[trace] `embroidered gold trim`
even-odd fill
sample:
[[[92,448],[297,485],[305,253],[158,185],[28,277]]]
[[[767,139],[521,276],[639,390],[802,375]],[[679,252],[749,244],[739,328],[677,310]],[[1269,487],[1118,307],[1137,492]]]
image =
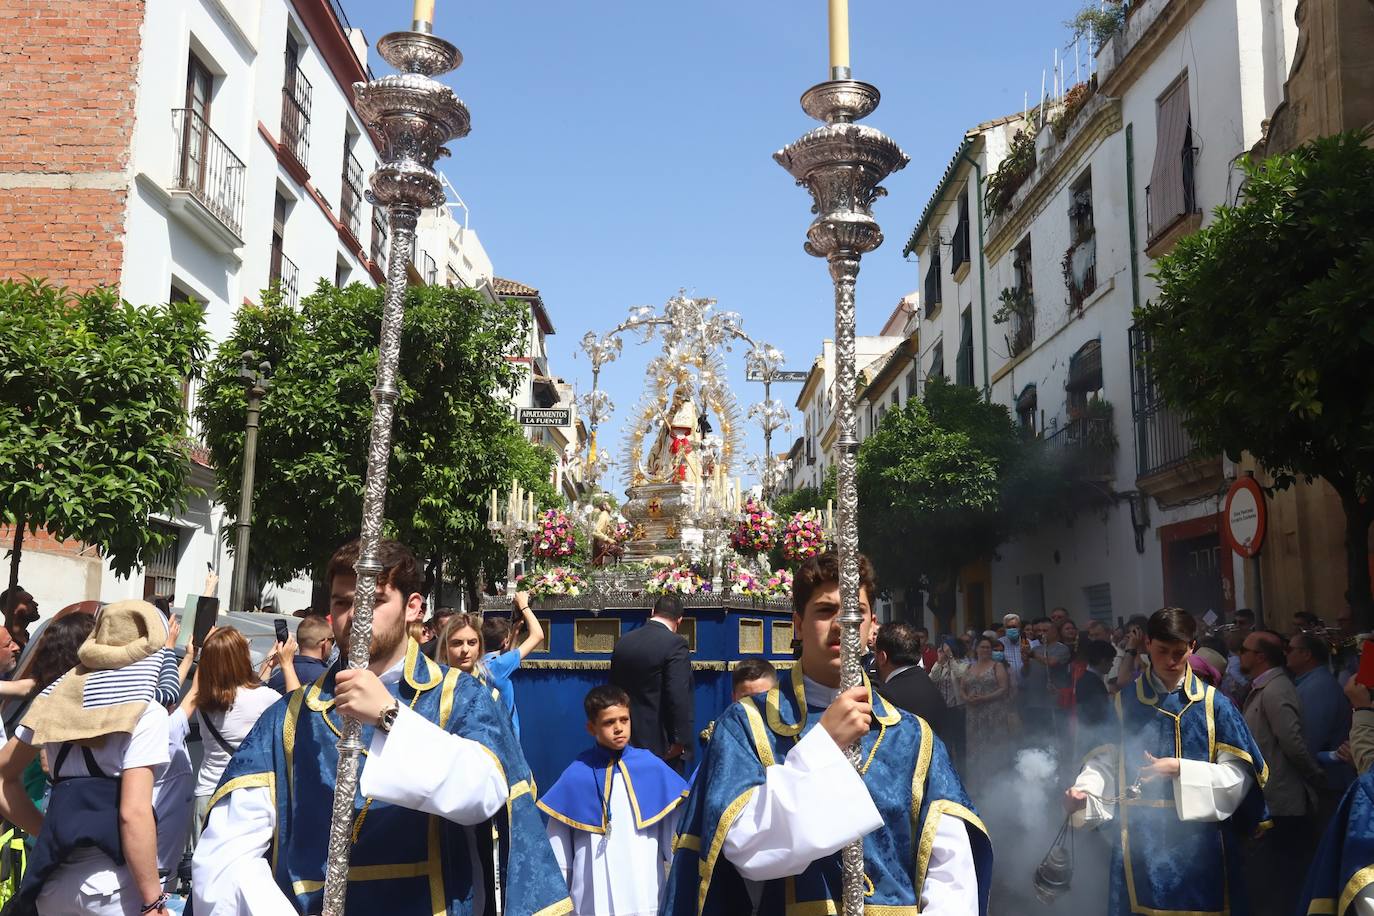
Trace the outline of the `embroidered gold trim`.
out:
[[[974,827],[987,836],[987,829],[979,817],[970,809],[956,802],[945,799],[935,799],[930,803],[921,835],[917,854],[915,887],[919,889],[924,887],[940,818],[946,814],[962,820],[968,825]]]
[[[259,787],[274,788],[275,775],[270,772],[264,772],[243,775],[230,780],[219,787],[211,797],[207,807],[207,811],[212,810],[216,804],[234,790],[242,788]]]
[[[796,737],[804,728],[807,718],[807,711],[801,665],[794,665],[791,671],[790,685],[796,706],[798,721],[790,725],[783,722],[780,715],[781,695],[781,685],[770,689],[766,698],[766,710],[768,726],[777,734],[784,737]]]
[[[764,722],[755,702],[750,699],[746,698],[738,702],[745,712],[753,742],[760,761],[764,767],[773,766],[776,762],[765,728]]]
[[[706,857],[699,863],[699,874],[700,880],[698,892],[697,913],[701,916],[710,886],[715,865],[729,830],[745,806],[756,791],[758,787],[751,787],[735,798],[723,812],[712,838],[712,842]]]

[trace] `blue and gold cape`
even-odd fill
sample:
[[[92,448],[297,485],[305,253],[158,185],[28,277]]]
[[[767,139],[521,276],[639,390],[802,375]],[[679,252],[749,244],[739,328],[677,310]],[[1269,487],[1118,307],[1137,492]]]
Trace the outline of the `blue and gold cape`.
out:
[[[952,816],[966,823],[977,872],[980,913],[986,914],[992,859],[991,845],[942,743],[924,720],[891,706],[870,688],[874,713],[871,730],[860,742],[863,780],[885,824],[863,838],[868,912],[887,915],[916,914],[941,816]],[[787,688],[775,687],[766,694],[745,698],[732,705],[718,720],[689,796],[660,913],[664,916],[701,916],[752,912],[745,880],[721,853],[726,836],[741,811],[765,781],[765,768],[782,762],[792,747],[819,724],[821,710],[807,709],[800,665],[795,665]],[[799,875],[763,883],[757,913],[836,912],[843,893],[839,853],[814,861]]]
[[[681,777],[650,751],[628,745],[616,756],[598,744],[574,759],[554,784],[537,802],[537,807],[550,817],[576,829],[599,835],[607,833],[613,776],[619,773],[634,813],[635,829],[642,830],[657,824],[674,811],[686,796],[686,784]]]
[[[1374,882],[1374,769],[1364,772],[1347,791],[1328,827],[1311,866],[1297,912],[1299,916],[1339,916],[1348,912],[1355,898]]]
[[[554,916],[571,912],[572,906],[534,804],[535,784],[506,717],[477,679],[424,658],[413,639],[408,645],[401,680],[389,687],[396,699],[448,732],[479,742],[508,780],[509,794],[505,809],[484,824],[468,829],[439,817],[357,795],[347,901],[349,912],[413,916],[474,916],[474,888],[492,876],[474,873],[473,862],[491,863],[493,827],[500,845],[505,912]],[[334,667],[313,684],[290,693],[261,716],[232,759],[210,804],[211,808],[237,788],[267,786],[276,798],[277,823],[268,856],[275,882],[303,914],[320,912],[342,716],[333,710]],[[364,728],[363,745],[369,746],[373,729]],[[493,908],[492,893],[484,893],[488,912]],[[468,830],[480,854],[470,852]]]
[[[1254,782],[1237,812],[1223,822],[1184,822],[1177,817],[1172,788],[1178,780],[1155,780],[1142,784],[1140,797],[1120,800],[1116,819],[1109,914],[1155,916],[1243,916],[1248,912],[1239,857],[1241,839],[1269,823],[1261,790],[1269,775],[1260,751],[1239,710],[1229,699],[1197,677],[1189,668],[1179,689],[1165,694],[1148,671],[1115,697],[1119,748],[1116,781],[1119,793],[1136,782],[1147,751],[1158,758],[1172,757],[1214,763],[1222,751],[1234,755],[1251,768]]]

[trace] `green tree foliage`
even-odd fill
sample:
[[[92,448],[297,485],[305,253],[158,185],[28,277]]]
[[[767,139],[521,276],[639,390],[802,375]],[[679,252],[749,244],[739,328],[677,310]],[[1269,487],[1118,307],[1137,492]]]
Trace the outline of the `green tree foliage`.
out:
[[[1247,451],[1284,486],[1298,479],[1324,478],[1338,492],[1346,515],[1347,596],[1359,622],[1374,626],[1368,560],[1368,531],[1374,516],[1374,254],[1374,154],[1367,134],[1345,134],[1314,140],[1289,154],[1247,165],[1242,203],[1218,209],[1210,226],[1186,238],[1158,264],[1159,297],[1137,312],[1136,320],[1152,341],[1151,367],[1165,402],[1186,412],[1186,426],[1202,451],[1238,458]]]
[[[21,531],[43,528],[58,538],[79,540],[99,547],[116,571],[124,575],[166,546],[167,539],[146,523],[151,513],[176,514],[186,505],[189,451],[182,381],[196,372],[208,349],[198,304],[186,302],[137,307],[121,300],[112,288],[78,293],[29,279],[0,281],[0,517]],[[19,551],[12,556],[12,577],[19,561]]]
[[[241,352],[251,351],[273,363],[271,387],[263,402],[257,457],[251,549],[254,562],[270,580],[284,581],[304,571],[318,575],[334,549],[359,531],[383,291],[356,283],[340,290],[324,283],[295,310],[269,292],[260,306],[246,305],[238,311],[233,332],[215,353],[196,412],[220,475],[218,499],[233,513],[238,508],[247,391],[238,378]],[[475,291],[435,286],[408,291],[386,512],[389,533],[411,546],[426,563],[431,579],[447,559],[448,576],[474,585],[479,564],[495,575],[505,571],[505,558],[486,529],[488,494],[493,487],[504,493],[515,477],[545,506],[558,500],[550,483],[552,455],[529,442],[511,416],[505,395],[517,386],[525,367],[505,358],[528,331],[525,310],[513,301],[489,304]]]
[[[827,472],[821,488],[802,487],[774,498],[772,505],[773,511],[782,516],[788,516],[807,509],[825,509],[827,502],[835,499],[837,478],[836,469],[832,466]]]
[[[924,396],[888,411],[877,431],[861,444],[858,461],[860,547],[874,561],[883,584],[905,589],[910,597],[918,591],[930,592],[932,609],[947,620],[954,610],[948,596],[962,565],[991,556],[999,544],[1037,522],[1053,508],[1059,475],[1047,466],[1039,443],[1026,443],[1004,406],[985,402],[976,389],[952,384],[938,376],[928,381]]]

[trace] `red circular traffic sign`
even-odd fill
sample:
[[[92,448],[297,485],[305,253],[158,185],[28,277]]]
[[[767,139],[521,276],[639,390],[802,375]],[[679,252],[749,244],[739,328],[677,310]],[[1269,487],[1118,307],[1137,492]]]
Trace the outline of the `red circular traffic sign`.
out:
[[[1227,539],[1235,552],[1245,558],[1253,558],[1259,554],[1265,535],[1267,522],[1265,501],[1262,489],[1252,476],[1244,476],[1237,479],[1230,488],[1227,495],[1223,515],[1223,525]]]

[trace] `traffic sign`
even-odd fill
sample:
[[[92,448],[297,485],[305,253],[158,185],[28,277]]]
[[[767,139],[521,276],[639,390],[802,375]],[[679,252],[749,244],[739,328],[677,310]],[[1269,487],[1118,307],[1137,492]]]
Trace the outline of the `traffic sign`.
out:
[[[1245,558],[1254,558],[1259,554],[1266,531],[1266,509],[1263,491],[1253,476],[1242,476],[1233,483],[1227,494],[1223,516],[1223,522],[1227,539],[1236,553]]]

